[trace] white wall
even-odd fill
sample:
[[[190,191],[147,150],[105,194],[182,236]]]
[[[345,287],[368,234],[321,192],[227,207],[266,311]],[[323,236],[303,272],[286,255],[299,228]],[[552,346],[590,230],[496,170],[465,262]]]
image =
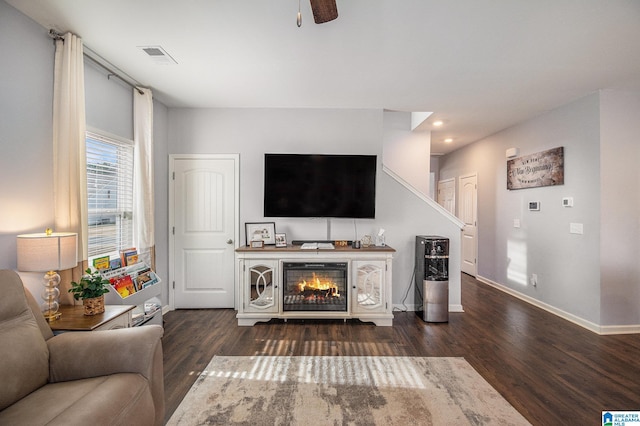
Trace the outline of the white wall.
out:
[[[640,324],[640,263],[637,258],[640,251],[640,165],[640,144],[638,140],[640,133],[640,92],[603,91],[600,96],[601,102],[601,135],[600,158],[601,179],[600,184],[601,199],[600,212],[601,239],[600,248],[601,280],[601,321],[602,325]]]
[[[169,109],[168,154],[219,153],[240,153],[240,224],[244,228],[244,222],[263,221],[263,172],[264,153],[299,153],[374,154],[378,156],[377,201],[376,220],[332,219],[332,234],[327,236],[326,219],[275,219],[277,232],[286,232],[288,240],[319,239],[359,239],[365,234],[374,234],[381,227],[386,229],[387,243],[397,250],[394,260],[393,301],[397,304],[401,303],[405,292],[412,279],[415,235],[454,232],[449,230],[453,225],[410,192],[383,173],[381,164],[383,129],[383,114],[382,110],[285,109]],[[455,282],[452,278],[451,287],[458,287],[450,303],[460,305],[459,288],[460,284],[458,276]],[[405,302],[413,306],[413,290]],[[164,238],[168,239],[168,225],[164,233]],[[241,230],[242,245],[244,240],[244,229]],[[452,268],[456,267],[456,261],[452,260]]]
[[[594,94],[546,113],[440,158],[440,180],[478,172],[478,275],[482,277],[592,323],[600,324],[600,248],[599,96]],[[514,146],[520,149],[520,157],[560,146],[565,149],[565,185],[510,191],[506,190],[506,165],[505,150]],[[583,223],[584,235],[569,234],[570,222]],[[528,201],[540,201],[541,211],[532,213],[526,209]],[[567,196],[572,196],[576,205],[572,208],[562,208],[561,199]],[[528,279],[534,273],[538,275],[538,287],[531,286]],[[514,219],[520,220],[521,228],[514,228]]]
[[[402,176],[404,180],[426,196],[430,196],[430,149],[431,143],[429,131],[412,131],[412,113],[385,110],[383,114],[383,164],[397,174]]]

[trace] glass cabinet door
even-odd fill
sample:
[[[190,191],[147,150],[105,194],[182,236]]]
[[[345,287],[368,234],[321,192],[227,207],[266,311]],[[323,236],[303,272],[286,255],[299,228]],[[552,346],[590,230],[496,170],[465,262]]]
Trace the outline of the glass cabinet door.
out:
[[[385,261],[381,260],[379,261],[353,261],[353,268],[354,272],[352,285],[353,289],[353,302],[352,307],[354,313],[377,311],[385,311],[385,305],[384,285],[385,281]]]
[[[277,262],[273,261],[254,261],[252,260],[245,263],[245,288],[244,307],[245,312],[277,312],[277,306],[278,291],[276,268]]]

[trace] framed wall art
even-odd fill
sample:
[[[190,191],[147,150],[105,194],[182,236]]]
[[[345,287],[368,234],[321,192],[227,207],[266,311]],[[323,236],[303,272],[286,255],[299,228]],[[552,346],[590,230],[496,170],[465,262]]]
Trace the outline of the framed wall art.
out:
[[[513,190],[538,187],[560,185],[564,185],[564,152],[563,147],[559,147],[553,149],[513,159],[507,162],[507,190]]]
[[[252,241],[256,241],[257,240],[262,241],[264,245],[273,245],[276,243],[275,238],[275,222],[257,222],[255,223],[245,223],[245,227],[246,245],[250,246]]]

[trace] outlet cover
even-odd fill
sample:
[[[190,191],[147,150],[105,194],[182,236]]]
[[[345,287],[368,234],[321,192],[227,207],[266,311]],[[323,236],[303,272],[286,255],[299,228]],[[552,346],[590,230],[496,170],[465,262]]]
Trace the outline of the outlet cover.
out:
[[[569,232],[572,234],[583,234],[583,224],[581,223],[570,223],[570,228]]]

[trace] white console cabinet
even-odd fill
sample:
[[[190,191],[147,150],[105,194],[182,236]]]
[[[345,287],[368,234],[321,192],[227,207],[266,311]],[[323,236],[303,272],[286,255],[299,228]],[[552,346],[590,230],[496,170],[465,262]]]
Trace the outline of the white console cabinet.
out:
[[[356,249],[349,247],[338,247],[332,250],[304,250],[297,246],[289,246],[285,248],[276,248],[272,246],[261,248],[242,247],[236,250],[239,282],[237,319],[240,326],[251,326],[260,321],[268,321],[273,318],[285,319],[359,319],[366,322],[372,322],[379,326],[391,326],[393,321],[392,304],[392,258],[395,250],[387,246]],[[284,310],[283,301],[283,266],[284,262],[307,262],[311,263],[334,262],[344,262],[348,265],[346,288],[348,296],[346,307],[343,311],[292,311]]]
[[[278,284],[276,280],[278,268],[278,262],[274,260],[248,259],[243,261],[243,276],[242,281],[245,283],[240,290],[242,297],[242,310],[246,313],[278,313],[279,308],[278,299]]]

